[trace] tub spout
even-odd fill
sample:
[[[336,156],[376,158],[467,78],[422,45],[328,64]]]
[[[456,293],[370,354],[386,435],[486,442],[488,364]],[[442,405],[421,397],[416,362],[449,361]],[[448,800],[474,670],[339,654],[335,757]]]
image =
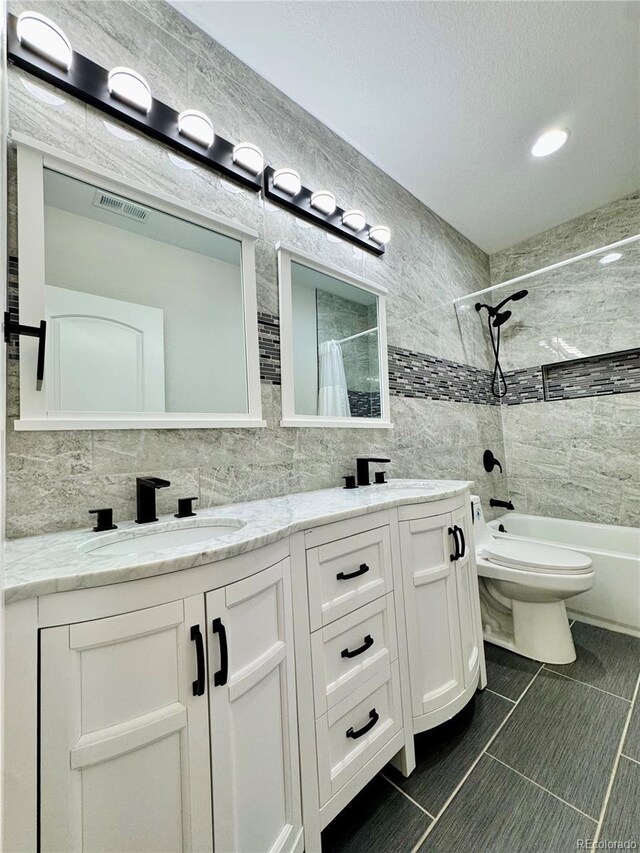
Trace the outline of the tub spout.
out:
[[[514,504],[510,501],[504,501],[492,498],[491,498],[489,503],[491,507],[497,507],[504,508],[508,510],[514,510]]]

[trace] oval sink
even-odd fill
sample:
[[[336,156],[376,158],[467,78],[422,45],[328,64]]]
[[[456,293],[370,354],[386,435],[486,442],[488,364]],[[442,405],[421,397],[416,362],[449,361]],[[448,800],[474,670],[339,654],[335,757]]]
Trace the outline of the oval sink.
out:
[[[99,541],[86,544],[82,547],[83,551],[101,556],[121,556],[166,550],[192,544],[205,544],[242,528],[245,523],[234,519],[208,520],[197,525],[166,528],[162,530],[127,531],[120,534],[110,534]]]

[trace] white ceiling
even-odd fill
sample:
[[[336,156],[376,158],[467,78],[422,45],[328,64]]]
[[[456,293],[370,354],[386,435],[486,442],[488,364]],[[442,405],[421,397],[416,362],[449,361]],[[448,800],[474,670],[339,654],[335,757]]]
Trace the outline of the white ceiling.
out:
[[[640,188],[640,2],[557,2],[550,0],[523,2],[420,2],[397,0],[169,0],[179,10],[264,77],[339,134],[485,251],[495,252]],[[548,158],[534,159],[528,152],[538,133],[557,125],[572,132],[566,147]]]

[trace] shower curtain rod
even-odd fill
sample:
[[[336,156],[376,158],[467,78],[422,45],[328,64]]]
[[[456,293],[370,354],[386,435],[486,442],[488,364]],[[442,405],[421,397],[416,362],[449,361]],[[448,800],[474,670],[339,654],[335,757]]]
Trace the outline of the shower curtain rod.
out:
[[[378,327],[374,327],[364,331],[345,338],[340,340],[336,341],[336,343],[341,344],[358,338],[362,336],[370,334],[378,331]]]

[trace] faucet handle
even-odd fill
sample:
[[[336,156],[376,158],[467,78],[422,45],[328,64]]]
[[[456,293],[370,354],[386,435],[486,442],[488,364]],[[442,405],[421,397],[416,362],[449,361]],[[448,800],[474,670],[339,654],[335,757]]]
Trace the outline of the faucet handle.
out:
[[[178,499],[178,512],[173,515],[177,518],[191,517],[196,515],[192,507],[192,502],[198,499],[197,495],[193,497],[187,497]]]
[[[94,532],[101,532],[109,530],[117,529],[117,526],[113,522],[113,512],[112,508],[102,508],[100,509],[95,509],[89,510],[89,514],[96,514],[97,517],[96,522],[96,526],[92,527]]]

